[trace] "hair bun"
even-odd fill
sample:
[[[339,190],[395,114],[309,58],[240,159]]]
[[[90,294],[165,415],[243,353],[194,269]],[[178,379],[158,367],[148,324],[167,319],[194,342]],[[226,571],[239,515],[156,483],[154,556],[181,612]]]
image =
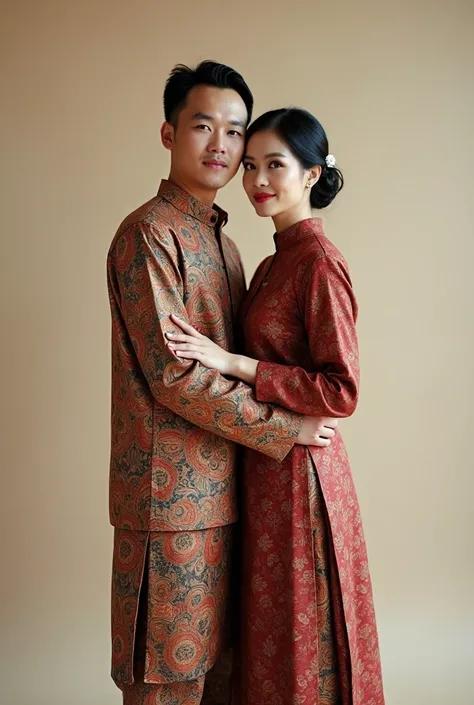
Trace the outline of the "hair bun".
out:
[[[344,181],[342,174],[336,167],[323,165],[320,177],[311,189],[310,200],[311,207],[315,209],[321,209],[328,206],[343,187]]]

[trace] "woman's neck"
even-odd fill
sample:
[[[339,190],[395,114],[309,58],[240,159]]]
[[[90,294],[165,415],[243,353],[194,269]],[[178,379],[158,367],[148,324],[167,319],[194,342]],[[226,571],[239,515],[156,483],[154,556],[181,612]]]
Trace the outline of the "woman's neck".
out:
[[[272,218],[276,232],[281,232],[289,228],[293,225],[297,223],[312,217],[312,210],[309,201],[303,205],[299,204],[295,207],[286,210],[273,217]]]

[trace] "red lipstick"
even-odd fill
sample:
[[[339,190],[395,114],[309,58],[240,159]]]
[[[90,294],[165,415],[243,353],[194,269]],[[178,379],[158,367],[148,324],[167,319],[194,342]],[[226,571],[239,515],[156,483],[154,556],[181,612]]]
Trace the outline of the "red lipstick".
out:
[[[253,197],[256,202],[259,203],[263,203],[269,200],[275,196],[275,194],[270,194],[262,192],[256,192]]]

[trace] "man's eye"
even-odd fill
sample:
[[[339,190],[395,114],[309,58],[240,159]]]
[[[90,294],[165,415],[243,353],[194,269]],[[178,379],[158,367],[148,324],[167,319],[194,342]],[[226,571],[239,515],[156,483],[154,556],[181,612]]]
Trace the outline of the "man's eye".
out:
[[[196,128],[202,130],[209,130],[210,132],[210,127],[207,125],[203,125],[203,124],[201,125],[197,125]]]
[[[242,134],[236,130],[232,130],[227,133],[233,136],[242,136]]]

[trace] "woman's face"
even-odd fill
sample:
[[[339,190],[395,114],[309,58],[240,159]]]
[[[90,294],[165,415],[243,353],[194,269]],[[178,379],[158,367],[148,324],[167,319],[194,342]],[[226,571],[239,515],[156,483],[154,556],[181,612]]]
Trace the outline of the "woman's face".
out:
[[[258,215],[262,217],[270,217],[274,218],[286,212],[298,212],[309,208],[309,200],[310,190],[306,187],[311,175],[310,170],[304,170],[300,163],[276,132],[271,130],[256,133],[249,139],[243,160],[244,169],[243,184],[245,190]]]

